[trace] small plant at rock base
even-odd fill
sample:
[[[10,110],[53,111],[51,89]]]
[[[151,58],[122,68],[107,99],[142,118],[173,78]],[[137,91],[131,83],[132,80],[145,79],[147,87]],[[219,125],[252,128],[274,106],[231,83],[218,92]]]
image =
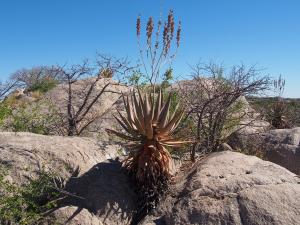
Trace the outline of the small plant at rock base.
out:
[[[11,115],[12,111],[11,107],[5,102],[3,101],[1,102],[0,103],[0,125],[2,125],[4,120],[10,115]]]
[[[271,123],[272,127],[276,128],[277,129],[281,129],[290,128],[289,122],[288,121],[285,115],[287,114],[287,107],[283,99],[279,97],[278,98],[273,104],[270,109],[267,113],[267,120]]]
[[[48,103],[49,102],[45,102],[39,101],[41,102],[36,102],[24,104],[19,106],[19,107],[14,109],[8,116],[4,122],[2,127],[6,130],[16,132],[30,132],[34,133],[47,135],[52,133],[54,129],[54,125],[58,119],[58,118],[53,109]]]
[[[107,129],[108,132],[116,135],[130,142],[127,146],[129,153],[124,163],[124,167],[128,170],[135,180],[138,188],[138,212],[133,220],[132,224],[137,224],[139,220],[143,218],[150,210],[156,207],[161,196],[167,189],[171,177],[170,168],[171,156],[165,146],[178,146],[186,142],[177,140],[172,135],[180,122],[183,114],[182,110],[174,110],[173,114],[169,116],[169,111],[171,103],[171,97],[170,94],[165,104],[163,102],[163,97],[160,91],[155,102],[154,94],[150,95],[146,94],[142,95],[138,90],[138,96],[134,93],[131,94],[131,100],[127,97],[123,97],[125,107],[127,116],[123,116],[120,112],[116,119],[122,127],[126,133],[118,132],[113,130]]]
[[[9,182],[5,178],[7,174],[7,168],[0,164],[0,224],[6,225],[17,224],[21,225],[36,224],[54,224],[53,218],[45,216],[45,212],[56,207],[57,206],[56,202],[61,197],[61,193],[57,189],[57,178],[53,173],[44,171],[40,171],[35,179],[31,179],[26,183],[20,186]]]
[[[267,119],[270,123],[275,129],[282,129],[289,128],[291,127],[288,120],[286,115],[288,114],[287,109],[287,107],[283,98],[281,97],[283,94],[285,86],[285,81],[282,77],[281,74],[278,79],[274,81],[273,85],[275,90],[277,93],[277,97],[276,101],[275,101],[267,112],[267,116],[266,114]]]

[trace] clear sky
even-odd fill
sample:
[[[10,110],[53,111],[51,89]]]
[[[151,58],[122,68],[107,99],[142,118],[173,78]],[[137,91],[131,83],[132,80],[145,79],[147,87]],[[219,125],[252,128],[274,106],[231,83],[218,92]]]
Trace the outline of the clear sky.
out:
[[[260,68],[265,68],[264,72],[273,76],[281,74],[286,80],[286,86],[285,97],[300,97],[300,0],[175,0],[108,0],[104,1],[100,0],[0,0],[0,76],[2,80],[18,69],[41,65],[62,64],[76,62],[87,57],[93,57],[96,51],[107,53],[120,57],[127,56],[134,62],[138,57],[138,51],[136,42],[135,29],[136,18],[140,13],[144,22],[150,15],[157,19],[161,9],[166,17],[168,9],[173,9],[176,17],[182,19],[182,37],[181,46],[174,64],[175,74],[184,76],[190,73],[188,64],[194,64],[201,59],[205,62],[213,60],[229,67],[235,64],[244,63],[248,65],[256,64]]]

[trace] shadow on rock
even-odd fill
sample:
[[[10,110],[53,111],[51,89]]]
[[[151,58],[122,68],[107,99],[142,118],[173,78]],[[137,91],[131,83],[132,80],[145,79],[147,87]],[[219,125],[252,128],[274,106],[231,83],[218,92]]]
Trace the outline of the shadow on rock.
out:
[[[136,207],[136,195],[134,191],[135,188],[118,160],[109,160],[111,161],[102,162],[94,166],[86,173],[79,177],[72,177],[67,183],[65,187],[66,191],[75,196],[68,195],[68,197],[63,200],[60,205],[60,209],[69,206],[77,208],[69,218],[65,218],[67,222],[71,220],[81,213],[81,211],[86,209],[93,214],[97,216],[102,223],[107,224],[125,224],[125,221],[129,221]]]

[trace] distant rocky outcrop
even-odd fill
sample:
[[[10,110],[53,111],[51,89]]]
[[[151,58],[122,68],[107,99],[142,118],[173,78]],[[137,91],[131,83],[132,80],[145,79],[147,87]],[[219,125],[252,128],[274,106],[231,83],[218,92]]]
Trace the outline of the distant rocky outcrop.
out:
[[[88,101],[92,101],[102,90],[105,85],[109,84],[105,91],[101,96],[95,103],[86,116],[86,118],[92,117],[96,116],[97,117],[93,123],[91,123],[82,135],[83,136],[98,138],[102,140],[107,140],[109,139],[105,129],[116,125],[115,120],[113,114],[117,112],[114,110],[122,105],[121,94],[128,92],[131,88],[121,84],[118,82],[110,78],[103,78],[98,81],[93,90]],[[48,100],[55,109],[61,113],[63,117],[67,117],[67,107],[68,101],[67,88],[66,84],[60,84],[45,94],[43,99]],[[76,82],[72,85],[73,95],[72,94],[73,108],[74,106],[76,111],[81,105],[90,86],[95,78],[91,77],[93,78],[83,79]]]
[[[51,135],[66,135],[67,116],[68,94],[68,88],[66,83],[61,83],[46,92],[32,91],[34,92],[24,89],[17,89],[6,97],[10,105],[14,106],[13,109],[16,114],[20,108],[27,113],[33,108],[37,108],[36,113],[40,118],[47,117],[51,114],[54,119],[50,122],[42,125],[48,128],[47,129]],[[87,107],[108,83],[108,86],[100,97],[90,109],[81,122],[83,124],[89,124],[81,135],[87,137],[92,137],[108,141],[109,137],[105,131],[106,128],[111,128],[116,125],[115,120],[113,116],[116,112],[116,108],[122,108],[122,99],[120,98],[122,93],[127,93],[131,88],[110,78],[101,78],[96,84],[91,92],[84,109],[88,108]],[[91,77],[76,81],[72,85],[72,105],[74,110],[78,110],[81,106],[86,96],[91,85],[92,85],[96,77]],[[8,121],[6,120],[7,125],[4,130],[7,131],[12,131],[8,118]]]
[[[5,99],[12,99],[16,100],[20,103],[31,103],[36,101],[39,99],[35,96],[34,96],[32,92],[29,92],[24,89],[20,88],[19,88],[15,90],[8,95],[7,95]]]

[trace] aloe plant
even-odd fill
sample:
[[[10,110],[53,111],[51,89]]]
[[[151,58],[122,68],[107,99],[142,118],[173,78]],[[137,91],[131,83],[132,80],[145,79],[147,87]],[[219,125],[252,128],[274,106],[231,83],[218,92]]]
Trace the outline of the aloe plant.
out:
[[[111,129],[107,129],[108,132],[113,134],[128,141],[127,146],[129,153],[123,164],[134,177],[138,185],[140,201],[139,211],[147,211],[157,205],[160,195],[166,190],[169,181],[172,176],[170,172],[170,164],[172,159],[170,154],[166,147],[176,147],[188,141],[175,140],[172,135],[180,122],[183,115],[183,111],[179,109],[178,104],[173,113],[170,113],[171,95],[169,95],[165,104],[163,101],[163,96],[160,90],[155,101],[154,94],[141,94],[139,89],[137,93],[134,92],[123,98],[126,114],[125,116],[118,111],[119,117],[115,117],[125,132],[119,132]]]

